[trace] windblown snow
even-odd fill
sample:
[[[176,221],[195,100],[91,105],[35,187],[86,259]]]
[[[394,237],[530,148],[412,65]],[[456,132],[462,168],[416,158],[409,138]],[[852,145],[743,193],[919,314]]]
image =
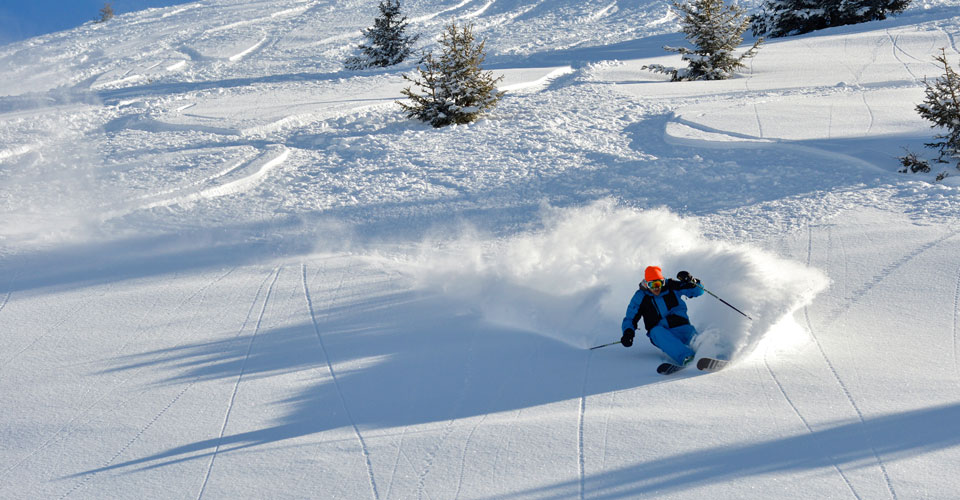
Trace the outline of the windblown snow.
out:
[[[724,304],[714,301],[694,301],[690,305],[692,315],[699,318],[698,354],[729,359],[749,353],[765,334],[777,334],[773,328],[811,300],[828,282],[821,272],[746,244],[734,244],[705,239],[696,219],[684,219],[665,209],[643,210],[619,207],[612,200],[602,200],[582,208],[549,210],[543,217],[544,229],[495,241],[474,234],[452,241],[430,243],[412,264],[403,263],[425,287],[461,301],[465,308],[475,308],[486,320],[550,337],[584,349],[610,338],[610,325],[619,325],[625,310],[624,296],[629,298],[640,279],[637,271],[654,261],[667,269],[697,269],[701,280],[707,283],[723,283],[727,301],[750,305],[750,318],[729,313]]]
[[[661,47],[685,42],[667,2],[594,0],[406,0],[402,7],[426,51],[449,22],[471,23],[486,42],[487,65],[508,92],[491,114],[471,125],[437,129],[406,118],[397,104],[415,63],[362,72],[342,69],[378,12],[373,0],[207,0],[120,15],[0,48],[0,498],[888,498],[953,498],[960,451],[960,171],[946,163],[927,174],[897,173],[904,148],[923,154],[936,131],[915,113],[927,80],[941,74],[932,57],[942,48],[959,65],[960,2],[922,0],[892,19],[767,41],[746,69],[728,81],[671,83],[641,67],[680,61]],[[640,334],[634,347],[588,348],[618,341],[625,307],[648,265],[693,273],[711,293],[688,301],[698,355],[733,359],[729,368],[707,375],[691,367],[667,378],[654,373],[664,356]]]

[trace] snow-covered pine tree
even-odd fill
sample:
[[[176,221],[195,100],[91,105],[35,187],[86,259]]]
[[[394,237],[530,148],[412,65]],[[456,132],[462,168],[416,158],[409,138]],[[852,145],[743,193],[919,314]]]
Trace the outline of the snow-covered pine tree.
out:
[[[414,43],[418,40],[420,35],[409,36],[405,33],[408,26],[407,18],[400,13],[400,0],[381,0],[379,4],[380,15],[374,21],[374,26],[361,32],[368,41],[359,45],[361,55],[348,58],[344,65],[349,69],[355,70],[373,67],[387,67],[400,63],[411,55]]]
[[[939,150],[939,161],[945,163],[949,162],[943,158],[949,158],[958,162],[957,168],[960,169],[960,76],[949,64],[943,48],[940,55],[934,58],[944,69],[944,74],[938,78],[932,83],[925,80],[925,100],[915,108],[920,116],[932,122],[931,127],[941,127],[947,131],[934,137],[939,140],[925,145]]]
[[[414,84],[401,92],[413,103],[398,102],[410,118],[415,118],[429,123],[438,128],[446,125],[471,123],[494,107],[504,94],[495,87],[503,77],[494,78],[491,72],[483,71],[481,65],[485,58],[485,41],[476,42],[471,24],[460,29],[455,23],[451,23],[440,37],[440,55],[427,54],[417,68],[418,76],[402,76]],[[419,87],[420,91],[414,91],[413,86]]]
[[[876,20],[883,20],[890,14],[900,13],[910,4],[911,0],[765,0],[760,11],[753,19],[752,31],[754,35],[766,34],[772,37],[780,37],[800,34],[835,26],[854,24]]]
[[[772,37],[780,37],[823,29],[830,26],[829,19],[839,14],[838,8],[842,0],[766,0],[762,5],[759,13],[754,16],[752,22],[752,31],[754,35],[766,34]]]
[[[680,53],[683,61],[689,63],[687,68],[674,68],[657,65],[644,66],[645,69],[671,75],[672,81],[695,80],[714,80],[727,79],[745,65],[744,60],[755,55],[763,39],[757,39],[751,48],[738,57],[733,53],[743,40],[743,33],[749,28],[750,20],[745,14],[745,10],[735,5],[727,5],[721,0],[694,0],[683,4],[673,2],[674,8],[682,14],[681,25],[687,39],[697,48],[693,49],[685,47],[663,47],[668,51]]]

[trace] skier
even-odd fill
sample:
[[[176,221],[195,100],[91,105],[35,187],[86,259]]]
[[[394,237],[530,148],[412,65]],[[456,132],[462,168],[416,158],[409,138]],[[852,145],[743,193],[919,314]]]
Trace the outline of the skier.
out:
[[[630,301],[622,325],[621,344],[626,347],[632,346],[635,335],[635,330],[641,317],[651,343],[660,349],[679,366],[683,366],[693,360],[695,352],[689,345],[698,332],[688,320],[686,303],[680,297],[696,297],[703,294],[705,290],[698,286],[699,282],[686,271],[680,271],[677,275],[677,280],[664,278],[661,268],[656,266],[650,266],[645,269],[644,279]]]

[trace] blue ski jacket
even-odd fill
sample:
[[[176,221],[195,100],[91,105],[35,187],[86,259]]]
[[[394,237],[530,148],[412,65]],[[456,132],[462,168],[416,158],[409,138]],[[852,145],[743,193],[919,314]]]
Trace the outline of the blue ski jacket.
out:
[[[691,324],[687,315],[687,306],[680,296],[691,297],[698,297],[704,293],[703,289],[690,282],[682,282],[668,278],[659,296],[654,295],[642,282],[633,296],[627,308],[626,314],[622,322],[622,331],[629,329],[636,330],[641,318],[648,335],[650,330],[659,325],[668,328]]]

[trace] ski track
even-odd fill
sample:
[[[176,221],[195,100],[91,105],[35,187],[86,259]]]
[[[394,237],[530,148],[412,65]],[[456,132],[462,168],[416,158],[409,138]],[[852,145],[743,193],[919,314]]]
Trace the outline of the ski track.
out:
[[[17,463],[22,463],[30,457],[54,442],[61,432],[65,429],[72,423],[81,417],[88,414],[93,407],[110,395],[115,393],[119,388],[124,386],[131,379],[130,375],[120,383],[114,386],[103,393],[98,397],[93,405],[83,408],[82,404],[74,408],[78,411],[72,417],[51,436],[26,457]],[[160,300],[158,296],[137,323],[137,328],[134,334],[123,343],[111,356],[115,358],[118,357],[134,338],[139,339],[144,330],[143,326],[145,321],[155,309]],[[91,399],[87,396],[95,389],[94,385],[85,382],[79,400],[80,402]],[[213,284],[211,283],[200,289],[202,290]],[[147,391],[143,391],[136,396],[139,397]],[[63,437],[69,437],[72,432]],[[195,292],[191,297],[196,296]],[[103,415],[102,412],[98,417]]]
[[[191,6],[179,8],[169,12],[165,12],[161,15],[161,19],[167,18],[199,7],[195,5],[196,6]]]
[[[609,411],[604,417],[602,431],[602,450],[599,468],[601,470],[606,470],[607,468],[606,460],[607,456],[607,452],[609,445],[609,425],[611,417]],[[619,401],[618,394],[615,392],[610,394],[610,403],[611,405]]]
[[[229,62],[238,62],[242,60],[249,55],[259,50],[266,45],[270,38],[268,37],[262,37],[261,39],[252,45],[245,49],[239,52],[228,57]]]
[[[237,270],[236,265],[224,274],[203,286],[198,289],[186,298],[182,300],[175,306],[174,311],[179,310],[183,305],[192,300],[199,295],[200,299],[198,306],[203,304],[206,299],[207,291],[213,286],[225,279]],[[124,342],[113,354],[114,357],[119,356],[131,343],[140,338],[144,330],[142,326],[147,319],[152,316],[154,310],[159,302],[159,296],[154,303],[147,311],[139,322],[136,334],[126,338]],[[172,279],[177,279],[176,274]]]
[[[578,448],[578,454],[579,496],[580,500],[584,500],[585,486],[585,462],[584,439],[584,426],[587,395],[586,394],[590,363],[593,352],[591,349],[587,354],[585,361],[583,382],[582,381],[578,415],[578,434],[577,438]]]
[[[763,361],[768,373],[776,385],[781,395],[785,400],[810,434],[813,435],[815,432],[810,424],[790,397],[772,368],[768,361],[766,352],[763,354]],[[835,458],[831,456],[833,469],[838,473],[853,496],[858,500],[862,500],[862,498],[856,491],[850,480],[840,468]]]
[[[77,483],[74,487],[58,498],[62,500],[66,498],[86,484],[101,471],[107,469],[115,461],[145,433],[149,430],[151,426],[155,423],[191,388],[198,382],[200,377],[196,377],[192,382],[188,384],[162,409],[124,445],[105,463],[96,471],[86,473],[81,481]]]
[[[289,16],[301,14],[311,9],[314,5],[307,5],[281,10],[268,15],[251,19],[246,19],[207,29],[203,33],[208,35],[218,33],[222,31],[226,31],[234,28],[267,22],[275,19],[279,17]]]
[[[488,2],[477,10],[466,14],[460,17],[460,19],[470,19],[478,17],[491,7],[497,0],[488,0]]]
[[[4,361],[0,363],[0,373],[21,355],[25,352],[32,348],[48,336],[55,331],[60,331],[60,336],[57,341],[58,345],[64,334],[61,327],[70,319],[87,306],[92,299],[88,297],[72,310],[66,314],[57,322],[53,325],[44,329],[43,333],[37,336],[30,342]]]
[[[425,463],[422,470],[418,475],[418,481],[417,486],[418,498],[425,494],[429,497],[432,497],[426,489],[426,479],[430,472],[440,450],[454,430],[456,420],[452,418],[446,422],[446,423],[439,439],[427,453],[425,459]]]
[[[273,280],[268,289],[260,311],[256,326],[249,342],[245,358],[243,362],[230,400],[227,407],[217,444],[209,463],[197,499],[202,498],[224,435],[227,425],[252,348],[257,333],[260,329],[267,305],[281,272],[281,267],[277,267],[261,284],[238,334],[242,333],[251,318],[263,289],[272,275]],[[342,403],[352,424],[357,438],[360,443],[366,462],[373,498],[379,499],[368,449],[350,412],[325,347],[308,287],[306,263],[301,268],[305,299],[318,341],[326,359],[326,363],[338,392]],[[883,269],[881,274],[852,293],[852,300],[847,300],[846,306],[839,309],[842,314],[859,302],[861,296],[870,290],[886,277],[921,253],[932,248],[958,234],[954,233],[922,247],[919,251],[907,255]],[[579,498],[584,499],[585,477],[584,429],[586,402],[586,391],[589,372],[590,357],[587,357],[579,405],[578,424]],[[57,439],[60,433],[72,423],[84,415],[138,373],[140,368],[119,385],[108,391],[85,410],[75,416],[42,445],[17,463],[2,472],[7,474]],[[828,367],[860,419],[861,423],[865,423],[862,413],[814,334],[808,309],[804,307],[804,313],[809,331]],[[958,270],[953,319],[953,345],[955,369],[960,377],[960,322],[960,269]],[[106,465],[111,464],[120,456],[166,412],[198,381],[195,380],[187,386],[141,430],[108,461]],[[764,355],[764,362],[768,372],[784,398],[808,431],[813,432],[812,428],[789,396]],[[421,474],[419,484],[420,492],[429,495],[423,488],[423,484],[438,450],[452,431],[454,420],[450,420],[440,441],[433,452],[429,454],[426,468]],[[484,414],[469,433],[461,455],[460,476],[455,495],[459,497],[465,468],[467,447],[475,432],[488,416]],[[0,370],[47,335],[64,324],[72,316],[84,308],[84,303],[58,323],[16,354],[4,364],[0,364]],[[407,427],[403,427],[393,472],[384,498],[389,498],[393,481],[401,455],[410,462],[409,458],[401,451]],[[253,23],[272,19],[289,11],[314,9],[316,5],[311,5],[304,9],[299,7],[278,12],[260,19],[233,23],[237,25]],[[916,76],[899,56],[898,51],[908,56],[913,57],[900,48],[895,37],[888,32],[893,46],[893,54],[905,67],[914,79]],[[892,496],[897,498],[883,462],[871,445]],[[860,499],[853,486],[841,469],[834,462],[833,467],[840,475],[855,498]],[[83,480],[60,498],[66,498],[92,479],[96,472],[85,476]],[[259,42],[239,55],[238,60],[264,46],[268,38],[264,38]],[[868,132],[872,128],[874,120],[873,112],[866,100],[866,95],[861,95],[870,117]],[[0,303],[0,313],[10,300],[12,292],[12,285]],[[462,17],[475,17],[491,6],[496,0],[490,0],[487,4],[474,13]],[[754,105],[756,122],[762,138],[763,134],[759,113]],[[178,308],[193,299],[201,291],[197,291],[179,304]],[[334,299],[340,292],[345,281],[342,275],[340,282],[334,294]],[[808,244],[808,266],[811,259],[812,239]],[[955,52],[959,52],[956,47],[952,34],[947,33]],[[448,11],[469,4],[472,0],[466,0]],[[178,13],[189,9],[185,8],[175,11]],[[215,282],[207,285],[203,290],[212,286]],[[130,343],[129,339],[120,350]],[[841,250],[845,252],[841,239]],[[465,390],[460,395],[465,398]],[[436,14],[425,19],[434,18]],[[56,345],[63,339],[62,335]]]
[[[473,370],[474,363],[473,362],[477,336],[475,331],[471,337],[466,356],[466,361],[464,368],[463,388],[461,392],[462,396],[458,402],[454,410],[454,417],[459,414],[463,404],[466,400],[468,391],[472,381],[471,374]],[[466,455],[469,444],[475,432],[486,418],[486,412],[481,419],[473,426],[466,439],[461,453],[460,468],[458,473],[458,477],[455,498],[459,497],[463,481],[463,476],[466,466]]]
[[[617,7],[617,2],[615,1],[610,4],[596,12],[590,15],[586,18],[585,22],[592,22],[596,21],[609,14],[611,10]]]
[[[66,316],[63,321],[55,327],[55,330],[58,334],[56,340],[50,348],[46,349],[46,352],[53,352],[59,350],[62,342],[67,336],[67,329],[61,328],[68,318]],[[97,300],[106,296],[112,288],[112,284],[96,296]],[[88,304],[92,301],[85,301],[78,309],[73,312],[74,315],[78,313],[82,310],[88,309]]]
[[[440,439],[428,453],[426,459],[426,463],[418,478],[418,494],[426,493],[425,488],[426,479],[432,469],[435,459],[443,445],[455,429],[458,415],[466,400],[471,383],[470,373],[473,366],[473,355],[476,338],[476,334],[474,333],[467,351],[466,362],[463,370],[464,376],[463,383],[463,387],[451,411],[451,416],[445,426]]]
[[[861,85],[863,80],[863,75],[867,68],[875,64],[879,58],[884,41],[878,38],[873,48],[872,56],[870,61],[860,66],[860,70],[856,72],[855,80],[857,85]]]
[[[848,402],[854,410],[861,424],[865,426],[866,424],[863,414],[846,385],[842,380],[838,372],[826,353],[816,334],[810,319],[809,310],[809,306],[804,306],[804,315],[809,334],[814,341],[822,357]],[[887,488],[893,499],[897,500],[897,495],[887,470],[885,464],[870,441],[869,436],[864,435],[864,438],[871,450],[884,479]],[[812,260],[812,254],[808,252],[807,259],[807,266],[811,268]],[[808,230],[808,237],[812,240],[812,231]],[[907,262],[916,254],[908,256]],[[808,249],[812,248],[812,242],[808,245]],[[885,273],[884,276],[888,275],[890,273]],[[895,267],[900,267],[901,263]],[[833,318],[838,317],[834,314]],[[848,306],[845,310],[849,310]]]
[[[406,453],[406,452],[401,449],[401,454],[404,459],[411,470],[416,470],[417,466],[414,463]],[[422,492],[428,499],[432,498],[427,490]],[[423,498],[421,494],[418,498]]]
[[[199,180],[188,183],[184,185],[139,196],[131,199],[131,202],[143,200],[148,201],[153,198],[160,198],[162,200],[148,203],[147,209],[151,203],[156,203],[160,204],[169,203],[175,203],[178,198],[183,195],[176,195],[188,189],[211,183],[222,177],[228,176],[239,171],[245,166],[257,160],[264,152],[258,151],[251,154],[247,155],[223,169]],[[186,109],[196,105],[195,101],[177,110]],[[166,195],[174,195],[169,197]]]
[[[12,295],[13,291],[13,287],[23,270],[19,270],[11,279],[8,286],[8,289],[3,299],[0,303],[0,312],[2,312],[8,303]]]
[[[118,384],[105,391],[92,403],[76,414],[56,431],[53,435],[24,457],[1,472],[0,476],[5,476],[38,453],[44,450],[56,442],[58,438],[67,439],[78,430],[98,420],[108,414],[114,414],[130,402],[137,399],[153,389],[148,388],[141,391],[135,395],[125,399],[109,410],[105,410],[76,426],[61,436],[62,433],[83,416],[88,414],[98,407],[101,402],[131,381],[139,373],[147,367],[141,366],[132,372]],[[201,305],[207,290],[233,272],[235,267],[222,276],[203,286],[184,299],[180,301],[174,309],[176,311],[199,295],[201,295]],[[129,339],[114,355],[118,355],[130,341]],[[142,325],[137,331],[142,333]]]
[[[834,106],[830,105],[828,109],[827,130],[827,139],[832,139],[833,116],[834,112]]]
[[[457,490],[455,498],[459,498],[462,487],[463,472],[466,466],[466,453],[470,442],[476,432],[489,416],[489,413],[485,413],[479,421],[473,427],[467,437],[461,456],[461,465]],[[507,382],[505,379],[498,387],[497,391],[498,397],[502,396]],[[502,442],[502,434],[498,442],[497,460],[499,460],[500,445]],[[476,338],[475,335],[471,342],[471,347]]]
[[[943,28],[938,28],[940,29],[945,33],[949,40],[951,45],[951,47],[955,53],[960,53],[960,49],[958,49],[955,38],[953,33],[942,29]]]
[[[960,230],[948,234],[921,246],[916,250],[905,255],[884,267],[881,271],[847,297],[845,304],[830,312],[831,324],[837,321],[837,318],[849,311],[852,307],[860,302],[865,294],[871,290],[898,269],[927,251],[941,244],[959,234]]]
[[[467,450],[474,435],[480,426],[487,418],[489,414],[485,413],[473,427],[467,437],[464,444],[460,462],[460,470],[458,476],[458,481],[454,499],[455,500],[459,498],[462,488],[464,472],[466,468],[466,460]]]
[[[83,479],[70,490],[60,497],[61,500],[69,496],[86,484],[101,471],[106,470],[155,423],[172,407],[179,401],[182,396],[200,380],[199,376],[188,384],[162,409],[132,438],[105,463],[98,469],[84,475]],[[213,281],[202,287],[196,292],[179,304],[178,308],[196,296],[201,295],[201,305],[205,298],[206,292],[210,287],[230,274],[233,269],[220,278]],[[87,408],[91,410],[94,406],[127,382],[132,379],[133,375],[146,367],[144,366],[134,372],[118,386],[108,391],[93,405]],[[113,410],[118,410],[131,401],[151,391],[148,387],[135,396],[124,400]],[[102,413],[84,424],[89,423],[103,416],[106,413]],[[84,413],[82,413],[71,420],[74,420]],[[83,427],[78,425],[77,429]],[[69,437],[70,433],[64,437]],[[115,414],[115,411],[110,413]]]
[[[853,78],[855,83],[859,86],[862,79],[862,75],[866,68],[870,63],[865,64],[858,70],[855,69],[842,58],[840,58],[835,62],[839,62],[850,74]],[[844,53],[848,52],[849,39],[844,39],[843,43],[844,47],[843,51]],[[875,48],[871,62],[875,61],[878,54],[879,48]],[[810,50],[816,50],[807,42],[802,43]],[[820,51],[815,51],[817,52],[822,54]]]
[[[896,60],[902,64],[913,80],[920,80],[916,74],[912,71],[907,63],[902,59],[898,53],[901,53],[915,60],[920,61],[918,59],[902,49],[897,41],[900,36],[899,34],[895,37],[891,34],[888,28],[885,32],[892,44],[892,54]]]
[[[835,380],[846,397],[849,403],[856,413],[858,418],[862,425],[867,425],[864,416],[845,383],[841,379],[835,367],[826,354],[813,329],[809,314],[809,310],[805,306],[804,314],[808,329],[822,357],[826,363]],[[865,435],[864,438],[867,442],[872,452],[886,484],[888,490],[894,500],[898,498],[884,462],[870,441],[869,437]]]
[[[463,0],[458,4],[452,7],[419,17],[410,19],[407,21],[412,24],[417,24],[429,21],[445,13],[453,11],[470,4],[474,0]]]
[[[397,452],[395,456],[394,465],[390,475],[390,479],[388,482],[385,495],[385,498],[390,498],[392,489],[393,482],[396,477],[399,466],[402,453],[403,444],[408,426],[404,426],[401,432],[399,442],[397,446]]]
[[[319,324],[313,304],[307,280],[307,268],[306,263],[301,263],[301,273],[304,296],[318,342],[325,359],[327,367],[332,379],[341,403],[357,438],[365,461],[372,497],[376,500],[380,499],[374,475],[368,447],[360,432],[355,419],[349,409],[341,385],[334,369],[324,342]],[[336,289],[331,296],[331,304],[341,292],[346,274],[344,272]]]
[[[85,383],[80,396],[78,399],[81,403],[75,407],[76,413],[57,431],[24,459],[28,458],[54,441],[57,436],[68,426],[82,416],[88,413],[91,407],[83,408],[82,402],[92,399],[88,395],[96,389],[96,384]],[[131,337],[139,339],[144,330],[144,322],[153,314],[160,299],[157,297],[138,321],[136,330]],[[97,404],[107,396],[114,393],[118,388],[123,386],[129,378],[127,378],[118,385],[113,387],[102,394],[96,400]],[[114,358],[118,357],[133,339],[131,338],[126,341],[110,355]]]
[[[496,445],[496,451],[494,457],[493,465],[491,466],[491,470],[501,470],[500,467],[501,454],[504,446],[504,441],[509,433],[506,432],[499,433]],[[514,423],[519,419],[523,412],[522,408],[515,411],[512,419]]]
[[[210,458],[197,498],[202,498],[211,475],[215,460],[219,453],[233,407],[234,407],[240,384],[244,375],[254,342],[262,326],[263,319],[273,291],[282,271],[282,266],[278,266],[272,271],[273,279],[266,292],[253,333],[250,338],[245,356],[243,361],[230,399],[228,404],[217,440],[217,443]],[[243,332],[251,316],[253,310],[266,282],[266,279],[260,286],[245,319],[238,332],[238,336]]]
[[[752,106],[754,110],[754,114],[755,120],[757,126],[758,134],[758,138],[763,139],[764,137],[763,127],[761,121],[759,109],[757,103],[753,103]]]
[[[869,135],[875,123],[875,116],[874,112],[872,108],[867,101],[867,93],[862,91],[860,95],[863,103],[869,115],[870,119],[867,127],[864,133],[865,135]]]
[[[188,203],[200,200],[245,192],[257,185],[276,168],[289,158],[290,150],[284,146],[279,148],[267,148],[231,164],[224,169],[200,180],[195,181],[154,194],[137,197],[113,208],[104,207],[103,218],[108,219],[124,216],[135,211]]]

